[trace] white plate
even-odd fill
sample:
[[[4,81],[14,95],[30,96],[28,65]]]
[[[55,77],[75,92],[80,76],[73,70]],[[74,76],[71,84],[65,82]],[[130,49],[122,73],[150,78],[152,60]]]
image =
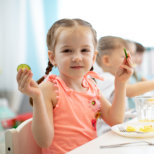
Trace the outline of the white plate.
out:
[[[112,131],[118,134],[119,135],[127,137],[137,138],[141,138],[154,137],[154,132],[137,133],[135,132],[121,132],[119,129],[119,127],[122,127],[126,129],[128,125],[129,126],[132,126],[136,128],[137,129],[138,129],[145,126],[149,125],[153,125],[151,126],[154,127],[154,122],[131,122],[133,123],[128,123],[115,125],[111,127]]]

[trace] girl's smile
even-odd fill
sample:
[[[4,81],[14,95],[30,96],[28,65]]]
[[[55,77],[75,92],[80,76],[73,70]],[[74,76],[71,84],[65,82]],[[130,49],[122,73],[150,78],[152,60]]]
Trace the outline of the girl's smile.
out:
[[[79,69],[83,68],[83,66],[71,66],[72,69]]]

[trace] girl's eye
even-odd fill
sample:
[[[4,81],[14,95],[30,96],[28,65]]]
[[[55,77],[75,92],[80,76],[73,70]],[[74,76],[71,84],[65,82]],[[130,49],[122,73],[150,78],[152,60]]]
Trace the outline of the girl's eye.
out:
[[[67,49],[66,49],[62,52],[67,53],[72,51],[73,50]]]
[[[89,52],[89,50],[87,49],[82,49],[81,52]]]

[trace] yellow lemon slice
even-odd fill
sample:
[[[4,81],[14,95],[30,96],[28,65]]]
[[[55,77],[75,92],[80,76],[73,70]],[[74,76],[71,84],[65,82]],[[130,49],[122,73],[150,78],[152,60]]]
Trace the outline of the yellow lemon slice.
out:
[[[139,131],[146,132],[154,132],[154,127],[153,129],[152,125],[145,125],[144,127],[139,129]]]
[[[129,132],[133,132],[137,130],[132,126],[127,126],[126,131]]]

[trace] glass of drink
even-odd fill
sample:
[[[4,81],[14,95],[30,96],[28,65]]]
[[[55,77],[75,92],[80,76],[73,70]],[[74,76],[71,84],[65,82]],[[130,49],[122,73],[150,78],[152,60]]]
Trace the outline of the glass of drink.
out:
[[[138,96],[134,98],[136,107],[137,117],[139,121],[146,122],[154,122],[154,96]]]

